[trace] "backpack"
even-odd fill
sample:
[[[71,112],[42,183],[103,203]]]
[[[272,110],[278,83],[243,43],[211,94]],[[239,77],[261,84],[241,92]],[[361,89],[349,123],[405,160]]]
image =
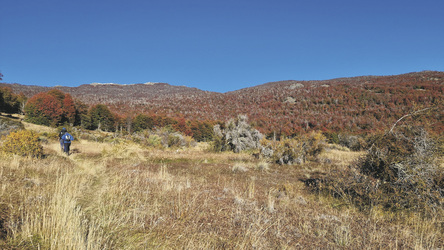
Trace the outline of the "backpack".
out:
[[[62,138],[65,142],[70,142],[72,137],[70,134],[66,133]]]

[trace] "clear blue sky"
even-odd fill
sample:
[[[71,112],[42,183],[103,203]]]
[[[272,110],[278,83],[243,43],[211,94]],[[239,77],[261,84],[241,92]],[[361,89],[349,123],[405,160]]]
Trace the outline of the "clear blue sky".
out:
[[[2,82],[49,86],[59,85],[74,86],[96,82],[126,84],[150,82],[163,82],[219,92],[231,91],[272,81],[287,80],[318,80],[365,75],[391,75],[426,70],[444,71],[444,0],[268,0],[111,0],[0,0],[0,71],[4,76]]]

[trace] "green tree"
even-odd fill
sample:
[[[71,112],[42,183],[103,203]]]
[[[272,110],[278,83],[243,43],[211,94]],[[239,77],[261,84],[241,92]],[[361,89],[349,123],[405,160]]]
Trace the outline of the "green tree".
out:
[[[75,117],[75,125],[81,125],[85,129],[91,126],[91,120],[88,114],[88,112],[89,106],[78,100],[74,100],[76,112]]]
[[[100,129],[106,131],[111,131],[111,132],[115,131],[115,125],[114,127],[116,120],[115,115],[110,111],[106,105],[100,104],[98,104],[94,106],[89,110],[89,116],[91,120],[91,124],[89,128],[92,129]]]
[[[213,138],[213,126],[211,123],[204,121],[203,122],[199,121],[195,121],[191,122],[190,127],[192,134],[193,138],[197,141],[211,141]]]
[[[134,118],[133,125],[133,131],[136,132],[141,131],[147,129],[152,129],[154,126],[154,122],[153,118],[147,115],[143,114],[139,114]]]
[[[20,109],[21,100],[18,95],[16,95],[13,93],[11,88],[7,87],[4,87],[0,88],[0,112],[3,112],[11,114],[14,113],[19,113]]]

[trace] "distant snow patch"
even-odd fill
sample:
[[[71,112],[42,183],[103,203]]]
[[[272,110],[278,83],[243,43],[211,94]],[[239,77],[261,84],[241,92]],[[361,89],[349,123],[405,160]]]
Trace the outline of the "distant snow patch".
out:
[[[128,86],[137,85],[135,84],[125,84],[109,83],[92,83],[89,85],[96,86],[104,86],[102,85],[109,86]],[[146,85],[154,85],[158,83],[156,82],[147,82],[142,84]]]
[[[90,85],[94,86],[107,85],[119,85],[121,84],[111,83],[91,83]]]

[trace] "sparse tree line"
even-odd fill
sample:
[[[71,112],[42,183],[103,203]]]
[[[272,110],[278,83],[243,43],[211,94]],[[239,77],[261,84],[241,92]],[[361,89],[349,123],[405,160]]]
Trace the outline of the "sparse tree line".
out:
[[[167,146],[184,144],[184,138],[189,137],[198,142],[202,141],[211,142],[212,150],[217,152],[226,151],[232,151],[237,153],[243,151],[249,151],[280,164],[302,163],[309,157],[316,157],[322,150],[322,145],[326,145],[327,139],[321,132],[313,132],[306,136],[294,136],[290,138],[274,138],[269,140],[249,123],[247,115],[240,115],[226,122],[187,120],[183,117],[177,118],[143,113],[132,115],[122,116],[113,112],[105,104],[98,104],[90,106],[72,98],[70,94],[64,93],[56,88],[46,92],[38,93],[27,100],[8,92],[9,100],[15,100],[15,106],[23,106],[23,111],[25,115],[25,121],[37,124],[55,127],[62,126],[74,126],[88,130],[97,130],[118,133],[122,135],[131,135],[133,140],[149,145],[162,145]],[[314,147],[319,147],[315,151]]]

